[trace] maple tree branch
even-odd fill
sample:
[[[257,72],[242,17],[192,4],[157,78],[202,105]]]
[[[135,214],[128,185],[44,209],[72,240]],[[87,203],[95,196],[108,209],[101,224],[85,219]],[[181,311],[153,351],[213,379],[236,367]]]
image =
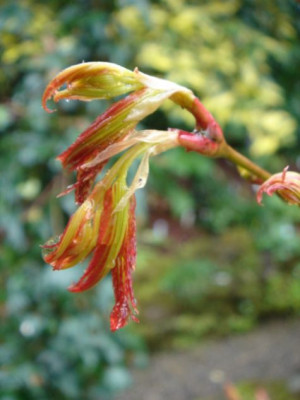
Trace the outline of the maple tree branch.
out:
[[[267,180],[271,175],[270,173],[259,166],[252,161],[250,159],[243,155],[226,143],[226,145],[222,147],[222,152],[221,157],[223,157],[237,165],[245,169],[253,175],[263,181]]]

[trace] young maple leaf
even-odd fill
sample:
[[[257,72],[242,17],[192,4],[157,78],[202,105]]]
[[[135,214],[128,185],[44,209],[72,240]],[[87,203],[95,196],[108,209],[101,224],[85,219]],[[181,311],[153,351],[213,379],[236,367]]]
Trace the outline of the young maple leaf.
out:
[[[136,252],[135,225],[135,191],[145,185],[148,175],[150,157],[177,146],[181,146],[214,157],[224,142],[222,131],[211,115],[190,90],[168,81],[152,77],[135,70],[131,71],[114,64],[97,62],[79,64],[66,69],[57,75],[48,85],[43,96],[42,103],[45,110],[51,112],[46,103],[51,97],[55,102],[63,99],[89,101],[96,99],[109,99],[129,93],[127,96],[116,102],[94,121],[75,141],[71,146],[58,156],[64,168],[77,173],[77,182],[62,193],[63,195],[75,189],[75,200],[79,207],[71,217],[64,231],[56,241],[50,240],[44,246],[44,260],[56,270],[70,268],[90,257],[88,266],[80,280],[68,289],[73,292],[80,292],[91,288],[111,271],[115,296],[115,305],[111,314],[111,327],[113,331],[122,327],[126,324],[129,317],[136,321],[137,308],[132,289],[132,273],[135,267]],[[135,129],[139,122],[158,108],[166,99],[170,99],[192,113],[195,118],[197,132],[191,133],[175,129],[167,131],[148,130],[139,132]],[[123,153],[99,182],[95,183],[95,178],[111,158],[119,153]],[[135,177],[128,186],[128,172],[130,167],[137,159],[141,159]]]

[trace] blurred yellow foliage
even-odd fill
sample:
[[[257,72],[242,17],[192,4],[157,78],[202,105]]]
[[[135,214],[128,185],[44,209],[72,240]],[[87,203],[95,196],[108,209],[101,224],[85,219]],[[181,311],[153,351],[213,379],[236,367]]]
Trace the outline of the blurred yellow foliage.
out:
[[[276,151],[278,147],[282,144],[288,145],[293,143],[293,134],[296,129],[296,122],[290,115],[290,114],[284,111],[267,111],[265,112],[261,111],[254,115],[253,114],[254,119],[248,125],[249,131],[254,139],[252,143],[251,149],[254,154],[259,155],[271,154]]]
[[[12,64],[16,62],[20,57],[33,55],[41,50],[40,45],[39,43],[31,41],[32,40],[27,40],[20,43],[15,44],[9,48],[3,53],[2,60],[5,64]]]
[[[1,29],[0,45],[3,45],[2,62],[5,64],[15,64],[20,58],[34,56],[43,51],[43,47],[41,38],[50,32],[54,30],[56,25],[54,16],[49,7],[45,4],[34,4],[33,8],[30,0],[21,2],[25,10],[27,7],[33,15],[20,26],[17,14],[6,19]],[[22,30],[22,36],[18,33],[21,28]]]
[[[140,11],[134,6],[123,7],[117,14],[116,12],[116,21],[117,21],[124,27],[130,31],[132,31],[136,34],[141,33],[144,29],[144,25],[142,17]]]
[[[199,20],[199,16],[198,7],[186,7],[181,10],[181,12],[171,18],[169,22],[169,26],[177,33],[181,35],[184,38],[188,38],[192,35],[196,33],[198,29]]]
[[[142,47],[140,52],[137,58],[137,65],[146,65],[150,68],[155,69],[158,71],[165,72],[169,71],[172,67],[173,61],[171,56],[167,54],[167,52],[162,45],[155,43],[149,42]]]
[[[152,14],[150,15],[151,23],[155,29],[162,29],[167,25],[168,21],[168,12],[159,7],[153,6]]]
[[[228,16],[233,15],[238,11],[241,1],[239,0],[229,0],[221,1],[223,0],[211,1],[207,3],[208,4],[202,6],[202,10],[208,14],[214,16],[221,16],[230,17]]]
[[[135,34],[136,45],[139,49],[136,59],[136,65],[142,70],[157,74],[191,88],[222,125],[226,132],[226,125],[236,121],[244,125],[251,138],[251,150],[254,155],[263,155],[275,151],[283,144],[293,143],[296,127],[296,123],[292,116],[282,109],[284,102],[284,95],[280,87],[272,78],[270,72],[269,57],[283,57],[289,45],[287,39],[295,36],[295,32],[289,16],[282,13],[273,1],[267,1],[259,15],[274,31],[274,36],[267,35],[245,23],[237,15],[243,3],[241,0],[231,0],[225,1],[215,0],[198,2],[178,0],[166,0],[157,4],[149,5],[150,11],[146,21],[134,6],[123,7],[117,14],[118,23]],[[173,111],[172,105],[168,104],[163,107],[177,121],[181,115],[186,123],[192,122],[185,112]],[[259,1],[255,0],[255,6],[259,8]]]

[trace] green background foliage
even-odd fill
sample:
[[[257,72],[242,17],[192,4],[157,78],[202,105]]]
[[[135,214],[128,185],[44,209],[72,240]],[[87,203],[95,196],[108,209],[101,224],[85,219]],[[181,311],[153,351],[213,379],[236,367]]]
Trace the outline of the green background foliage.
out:
[[[223,160],[210,160],[178,148],[154,159],[151,165],[151,176],[146,190],[138,194],[138,262],[134,285],[141,312],[141,325],[129,327],[116,334],[109,333],[108,318],[113,301],[109,277],[89,293],[76,295],[67,293],[66,288],[82,271],[82,266],[67,272],[53,272],[42,262],[39,246],[54,234],[60,233],[74,208],[72,194],[59,200],[55,197],[73,178],[63,175],[55,158],[109,104],[105,102],[63,102],[57,106],[58,112],[48,115],[41,108],[41,96],[48,81],[63,68],[84,61],[110,61],[175,81],[192,89],[221,124],[230,144],[274,173],[289,165],[299,171],[300,132],[299,127],[300,89],[299,6],[292,0],[224,0],[176,0],[62,1],[52,0],[45,2],[11,0],[0,3],[0,50],[1,58],[0,81],[0,252],[1,270],[0,315],[0,393],[2,399],[87,399],[106,398],[131,383],[127,365],[145,363],[145,342],[153,349],[186,347],[206,336],[246,331],[267,318],[300,315],[300,288],[299,211],[275,198],[264,199],[264,208],[255,203],[255,188],[242,180],[234,167]],[[193,119],[185,112],[167,101],[162,108],[144,122],[143,127],[162,129],[177,127],[193,130]]]

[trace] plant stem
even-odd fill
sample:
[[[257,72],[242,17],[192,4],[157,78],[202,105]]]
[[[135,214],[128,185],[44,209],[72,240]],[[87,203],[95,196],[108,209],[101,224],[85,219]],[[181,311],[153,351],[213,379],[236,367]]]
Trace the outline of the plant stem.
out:
[[[264,181],[268,179],[271,175],[269,172],[263,169],[246,157],[234,149],[226,143],[224,147],[223,145],[222,151],[222,155],[221,153],[220,156],[225,158],[237,165],[244,168],[252,174],[261,179]]]
[[[208,157],[223,157],[229,160],[235,164],[247,170],[252,175],[262,181],[267,180],[271,175],[269,172],[263,169],[246,157],[228,145],[225,138],[222,130],[214,118],[195,95],[193,93],[185,92],[180,92],[173,95],[171,98],[174,102],[180,105],[192,113],[196,121],[196,129],[200,131],[205,131],[205,135],[194,135],[184,131],[180,131],[179,136],[179,143],[188,150],[197,152]]]

